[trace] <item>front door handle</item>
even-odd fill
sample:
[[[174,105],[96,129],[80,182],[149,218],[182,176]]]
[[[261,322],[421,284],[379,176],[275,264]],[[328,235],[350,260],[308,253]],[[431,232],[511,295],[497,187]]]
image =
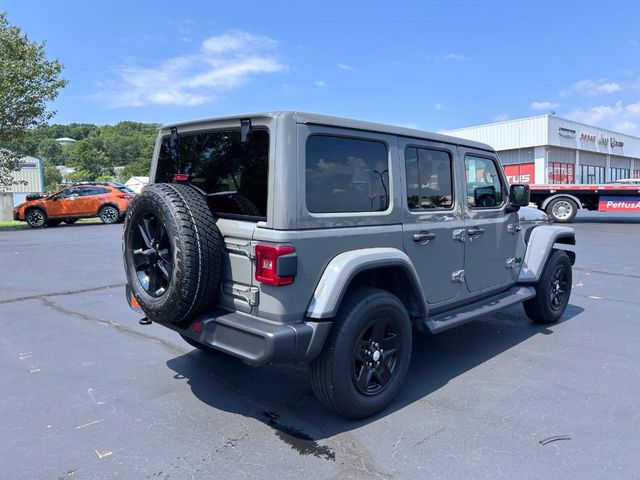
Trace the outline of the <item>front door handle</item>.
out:
[[[436,238],[436,234],[429,232],[424,231],[417,233],[413,234],[412,238],[416,242],[421,242],[424,244],[428,243]]]
[[[485,230],[482,228],[478,227],[474,227],[469,229],[468,228],[467,232],[470,238],[477,237],[485,233]]]

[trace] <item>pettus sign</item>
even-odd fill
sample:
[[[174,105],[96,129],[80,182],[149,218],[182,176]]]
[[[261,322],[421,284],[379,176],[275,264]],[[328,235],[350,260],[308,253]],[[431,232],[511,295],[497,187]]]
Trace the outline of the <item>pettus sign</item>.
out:
[[[505,165],[504,170],[509,184],[535,184],[535,168],[534,163],[526,163],[524,164],[519,164]]]
[[[637,197],[624,197],[604,196],[599,199],[598,211],[604,212],[608,211],[631,212],[640,212],[640,199]]]

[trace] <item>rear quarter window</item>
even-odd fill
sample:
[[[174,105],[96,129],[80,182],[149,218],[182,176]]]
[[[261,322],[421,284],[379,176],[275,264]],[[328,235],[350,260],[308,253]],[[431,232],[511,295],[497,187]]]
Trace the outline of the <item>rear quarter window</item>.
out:
[[[378,141],[325,135],[312,135],[306,141],[305,166],[306,205],[309,212],[316,213],[367,212],[386,211],[389,206],[388,150],[386,144]]]

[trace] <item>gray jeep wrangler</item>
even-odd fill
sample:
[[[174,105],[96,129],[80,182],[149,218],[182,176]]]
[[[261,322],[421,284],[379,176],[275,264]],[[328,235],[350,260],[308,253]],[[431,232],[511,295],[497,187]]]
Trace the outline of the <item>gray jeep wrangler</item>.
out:
[[[382,410],[398,392],[410,364],[413,330],[435,334],[520,302],[532,321],[547,324],[559,321],[569,301],[575,253],[561,247],[576,244],[572,228],[551,225],[546,214],[526,207],[530,196],[527,185],[508,185],[496,152],[487,145],[417,130],[298,112],[278,112],[180,123],[160,129],[151,170],[151,184],[137,196],[128,210],[123,237],[128,301],[141,309],[149,320],[175,330],[194,347],[225,352],[255,366],[271,362],[309,362],[312,387],[321,404],[348,418],[362,418]]]

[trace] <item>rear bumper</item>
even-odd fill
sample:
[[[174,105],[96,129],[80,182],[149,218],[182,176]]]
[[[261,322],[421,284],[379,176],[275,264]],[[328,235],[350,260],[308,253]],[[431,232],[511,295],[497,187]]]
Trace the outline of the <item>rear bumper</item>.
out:
[[[169,324],[161,324],[195,341],[236,357],[253,366],[269,363],[294,362],[307,362],[312,360],[320,353],[332,325],[331,321],[310,321],[292,324],[277,323],[222,309],[217,309],[197,317],[187,329]],[[131,293],[127,285],[127,300],[134,310],[141,311],[131,304]]]
[[[168,327],[196,341],[239,358],[246,363],[254,366],[270,363],[310,361],[320,353],[332,324],[331,322],[306,322],[294,324],[273,323],[253,317],[223,310],[217,310],[198,317],[187,330],[168,325]]]

